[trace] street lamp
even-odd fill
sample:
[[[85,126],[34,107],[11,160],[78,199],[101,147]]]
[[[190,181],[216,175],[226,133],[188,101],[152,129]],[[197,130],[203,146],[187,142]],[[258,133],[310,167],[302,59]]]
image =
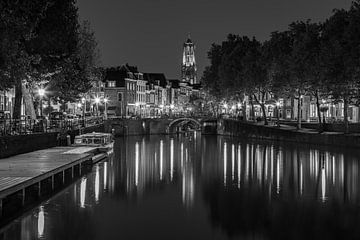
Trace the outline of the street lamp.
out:
[[[170,104],[170,116],[171,118],[173,114],[173,110],[175,106],[173,105],[175,104]]]
[[[82,111],[83,125],[85,128],[85,115],[86,105],[86,101],[85,97],[82,97],[81,102],[82,100],[82,104],[83,106]]]
[[[40,97],[40,115],[42,118],[43,114],[43,103],[42,101],[45,94],[45,89],[41,88],[39,88],[38,91],[38,93]]]
[[[97,116],[99,116],[99,106],[100,98],[98,97],[95,98],[96,108]]]
[[[107,119],[107,108],[108,98],[104,98],[105,110],[105,119]]]
[[[279,127],[280,126],[279,121],[279,111],[280,103],[278,100],[276,103],[276,108],[277,122],[277,126]]]

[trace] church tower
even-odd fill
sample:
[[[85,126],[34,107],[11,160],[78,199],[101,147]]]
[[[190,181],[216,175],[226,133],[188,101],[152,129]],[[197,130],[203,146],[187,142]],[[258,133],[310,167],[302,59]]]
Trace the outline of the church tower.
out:
[[[197,76],[197,70],[195,58],[195,46],[191,40],[190,35],[185,43],[184,42],[183,49],[183,58],[181,71],[182,73],[182,81],[185,82],[192,84],[196,84],[198,83]]]

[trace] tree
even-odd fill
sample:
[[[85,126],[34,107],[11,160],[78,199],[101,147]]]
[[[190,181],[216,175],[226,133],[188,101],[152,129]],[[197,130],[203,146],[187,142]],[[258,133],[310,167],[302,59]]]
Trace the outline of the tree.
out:
[[[44,14],[52,3],[50,1],[40,0],[36,0],[32,1],[0,1],[0,9],[2,9],[0,16],[0,79],[1,77],[0,89],[8,89],[15,86],[15,99],[14,118],[20,118],[21,101],[24,88],[23,82],[30,78],[34,73],[32,65],[37,63],[38,57],[39,56],[30,54],[29,53],[26,48],[26,43],[35,37],[35,29],[39,21],[40,21],[44,18]]]
[[[213,113],[214,113],[216,117],[218,113],[218,105],[220,102],[223,96],[223,90],[218,73],[219,66],[221,62],[222,53],[221,50],[221,46],[219,45],[213,44],[210,49],[208,53],[208,58],[210,59],[211,65],[206,67],[203,74],[201,81],[204,86],[204,90],[205,89],[208,91],[209,95],[213,96],[213,101],[210,102],[211,106]]]
[[[243,58],[243,73],[241,74],[243,77],[243,89],[246,89],[247,94],[249,94],[261,107],[265,124],[268,125],[267,117],[266,112],[265,103],[267,95],[270,94],[271,86],[271,78],[269,77],[266,59],[266,47],[261,45],[261,43],[254,38],[247,43],[246,52],[245,56]]]
[[[345,132],[348,133],[348,112],[349,104],[354,103],[358,95],[359,64],[360,54],[359,50],[360,40],[359,36],[360,32],[359,20],[360,14],[359,1],[354,1],[349,11],[341,10],[335,10],[334,14],[325,22],[322,34],[322,51],[323,63],[325,66],[325,71],[324,75],[327,80],[328,91],[331,97],[332,98],[337,101],[341,100],[344,104],[344,118]]]
[[[30,106],[25,109],[33,109],[33,101],[27,86],[49,83],[47,87],[47,94],[63,101],[74,100],[82,93],[88,91],[91,86],[91,82],[102,75],[96,66],[99,57],[96,40],[88,22],[84,22],[80,27],[78,21],[77,8],[74,0],[35,0],[33,1],[0,1],[0,8],[3,12],[0,16],[0,74],[1,80],[0,89],[7,89],[15,85],[14,118],[19,118],[23,96],[27,99],[26,103]]]

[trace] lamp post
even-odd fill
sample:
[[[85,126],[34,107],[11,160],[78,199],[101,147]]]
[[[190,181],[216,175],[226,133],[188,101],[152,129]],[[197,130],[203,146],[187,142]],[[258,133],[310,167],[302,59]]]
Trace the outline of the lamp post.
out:
[[[227,114],[227,111],[228,105],[225,103],[223,106],[225,110],[225,114]]]
[[[107,119],[107,108],[108,98],[104,98],[104,102],[105,112],[104,116],[105,114],[105,119]]]
[[[174,106],[174,104],[170,104],[170,117],[172,118]]]
[[[241,118],[240,115],[241,117],[240,111],[242,107],[242,105],[239,101],[239,103],[237,103],[237,115],[238,119],[242,119]]]
[[[276,108],[277,122],[277,126],[280,127],[279,120],[279,111],[280,103],[278,100],[276,103]]]
[[[86,104],[86,100],[84,96],[81,100],[82,102],[82,111],[83,125],[85,128],[85,122],[86,124],[85,118]]]
[[[38,91],[38,93],[40,97],[40,115],[42,118],[43,114],[43,103],[42,101],[45,94],[45,90],[42,88],[41,87]]]
[[[95,98],[96,108],[96,115],[99,116],[99,106],[100,98],[98,97]]]

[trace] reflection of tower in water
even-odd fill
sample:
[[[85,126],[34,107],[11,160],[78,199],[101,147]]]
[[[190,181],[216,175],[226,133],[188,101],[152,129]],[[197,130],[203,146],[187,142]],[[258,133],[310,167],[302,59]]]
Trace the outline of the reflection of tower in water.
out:
[[[192,160],[192,158],[189,154],[188,149],[189,148],[185,147],[185,154],[183,154],[182,153],[182,157],[185,155],[185,161],[184,159],[180,160],[185,164],[181,165],[183,166],[181,170],[182,176],[182,200],[185,207],[190,207],[193,205],[194,199],[195,184],[194,175],[194,168]]]

